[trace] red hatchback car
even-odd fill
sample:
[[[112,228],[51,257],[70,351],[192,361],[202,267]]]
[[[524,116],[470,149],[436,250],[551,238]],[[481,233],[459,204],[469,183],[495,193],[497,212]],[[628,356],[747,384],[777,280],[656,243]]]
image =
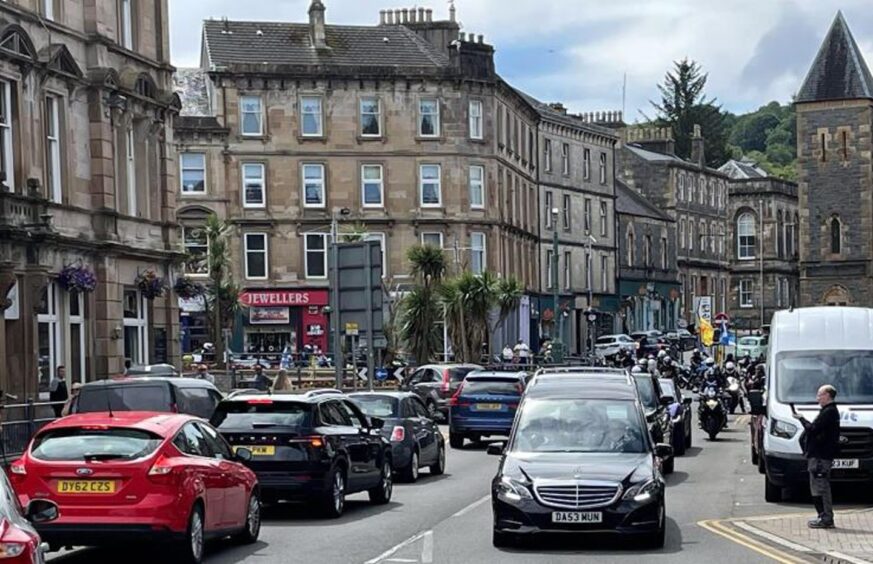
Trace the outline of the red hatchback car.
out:
[[[65,546],[101,546],[130,542],[171,541],[174,549],[173,561],[198,564],[202,561],[205,539],[232,535],[244,543],[256,542],[260,529],[260,499],[256,475],[239,462],[252,458],[248,449],[233,450],[211,426],[199,419],[186,415],[143,412],[73,414],[51,423],[36,433],[24,455],[10,466],[9,473],[22,506],[35,499],[51,500],[60,507],[60,518],[50,523],[34,524],[42,539],[55,549]]]

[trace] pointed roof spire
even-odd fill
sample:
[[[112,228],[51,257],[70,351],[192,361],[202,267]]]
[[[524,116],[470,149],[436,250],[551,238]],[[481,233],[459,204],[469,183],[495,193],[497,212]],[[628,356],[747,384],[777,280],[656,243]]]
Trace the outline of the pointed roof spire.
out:
[[[839,11],[797,96],[796,102],[808,102],[832,100],[868,98],[873,100],[873,77],[850,31],[841,11]]]

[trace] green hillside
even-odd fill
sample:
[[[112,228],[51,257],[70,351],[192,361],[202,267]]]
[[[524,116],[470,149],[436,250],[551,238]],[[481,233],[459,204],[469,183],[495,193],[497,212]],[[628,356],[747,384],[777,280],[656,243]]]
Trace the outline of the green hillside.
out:
[[[795,113],[792,104],[783,105],[774,101],[753,112],[741,115],[727,114],[726,121],[729,132],[727,138],[729,154],[738,159],[744,156],[756,162],[771,175],[791,180],[796,180],[796,128]]]

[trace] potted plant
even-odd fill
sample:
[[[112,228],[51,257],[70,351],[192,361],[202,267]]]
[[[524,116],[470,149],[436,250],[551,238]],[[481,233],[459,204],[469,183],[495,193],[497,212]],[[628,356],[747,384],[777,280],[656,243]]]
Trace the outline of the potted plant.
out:
[[[184,299],[193,299],[202,296],[206,293],[206,287],[200,283],[187,276],[180,276],[176,281],[173,288],[178,296]]]
[[[61,287],[73,294],[93,292],[96,288],[97,282],[94,272],[82,264],[66,265],[59,273],[57,280]]]
[[[135,284],[145,298],[151,300],[163,296],[167,289],[167,284],[165,279],[157,274],[153,269],[149,269],[144,272],[140,273],[135,280]]]

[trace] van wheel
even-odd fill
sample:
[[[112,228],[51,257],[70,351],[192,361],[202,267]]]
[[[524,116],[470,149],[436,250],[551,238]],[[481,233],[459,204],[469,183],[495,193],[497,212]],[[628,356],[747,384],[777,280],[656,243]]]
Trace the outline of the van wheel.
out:
[[[757,466],[759,474],[766,474],[765,459],[762,453],[759,453],[758,456]]]
[[[769,503],[778,503],[783,501],[783,492],[781,487],[777,485],[770,481],[769,477],[765,476],[765,501]]]
[[[671,456],[668,460],[664,461],[662,465],[662,471],[665,475],[674,473],[675,461],[675,456]]]
[[[759,465],[759,456],[756,449],[752,445],[751,448],[751,455],[750,453],[751,463],[754,465]]]

